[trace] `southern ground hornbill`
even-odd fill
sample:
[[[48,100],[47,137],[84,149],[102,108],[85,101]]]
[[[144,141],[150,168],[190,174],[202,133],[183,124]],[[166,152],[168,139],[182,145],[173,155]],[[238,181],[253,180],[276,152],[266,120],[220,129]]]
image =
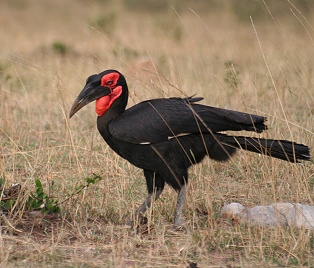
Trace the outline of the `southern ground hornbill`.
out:
[[[203,98],[163,98],[144,101],[126,110],[128,98],[128,88],[124,76],[116,70],[108,70],[88,77],[85,86],[75,101],[70,112],[70,117],[90,102],[96,100],[97,126],[100,133],[109,146],[118,154],[137,167],[143,169],[147,184],[148,196],[141,206],[136,210],[133,217],[145,212],[148,207],[160,196],[166,183],[173,187],[178,193],[177,203],[174,218],[174,226],[183,225],[182,212],[186,196],[186,188],[188,181],[188,168],[192,165],[198,163],[207,155],[212,159],[219,161],[227,161],[239,148],[253,152],[267,155],[294,163],[304,160],[310,160],[310,151],[307,146],[284,140],[277,140],[238,136],[229,136],[219,132],[224,131],[253,131],[259,133],[267,129],[265,123],[266,117],[202,105],[197,103]]]

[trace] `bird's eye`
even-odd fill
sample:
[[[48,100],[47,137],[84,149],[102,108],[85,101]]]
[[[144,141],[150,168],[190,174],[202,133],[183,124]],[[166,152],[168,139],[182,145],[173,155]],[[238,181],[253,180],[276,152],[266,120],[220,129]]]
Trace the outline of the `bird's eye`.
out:
[[[106,85],[112,85],[113,83],[113,81],[112,80],[108,80],[106,83]]]

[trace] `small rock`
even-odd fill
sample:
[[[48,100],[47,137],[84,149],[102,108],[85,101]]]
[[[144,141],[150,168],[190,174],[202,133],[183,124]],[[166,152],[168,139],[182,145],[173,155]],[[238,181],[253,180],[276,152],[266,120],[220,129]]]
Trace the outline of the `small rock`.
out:
[[[314,229],[314,206],[307,205],[298,203],[276,203],[266,206],[256,206],[251,208],[247,208],[242,205],[238,203],[230,203],[232,204],[225,205],[222,209],[220,215],[223,218],[227,218],[247,224],[251,226],[271,226],[269,227],[284,225],[299,227],[303,227],[307,229]]]

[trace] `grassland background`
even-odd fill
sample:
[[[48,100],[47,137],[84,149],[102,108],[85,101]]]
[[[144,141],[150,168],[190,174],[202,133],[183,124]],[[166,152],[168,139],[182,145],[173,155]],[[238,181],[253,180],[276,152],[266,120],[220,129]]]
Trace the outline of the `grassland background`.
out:
[[[103,180],[61,204],[62,212],[60,216],[49,218],[33,218],[21,208],[7,214],[0,213],[0,267],[187,267],[192,261],[200,267],[314,266],[314,231],[287,227],[269,228],[251,228],[218,219],[218,214],[224,203],[239,202],[246,206],[262,205],[277,202],[296,202],[313,204],[314,176],[313,162],[297,165],[241,151],[228,163],[223,164],[208,160],[190,169],[190,182],[185,213],[188,228],[186,232],[172,232],[171,227],[176,198],[176,194],[168,187],[148,215],[150,233],[135,234],[123,225],[124,221],[146,196],[146,187],[142,172],[119,157],[110,150],[97,132],[93,105],[89,105],[68,121],[68,113],[74,99],[83,87],[87,76],[111,68],[117,69],[126,75],[130,91],[130,106],[148,98],[194,95],[203,96],[205,104],[261,114],[268,117],[269,131],[261,136],[293,140],[314,147],[314,41],[313,1],[204,1],[162,1],[40,0],[2,0],[0,5],[0,178],[7,188],[13,183],[21,183],[24,196],[34,192],[34,178],[40,179],[48,193],[59,201],[65,200],[91,173],[101,174]]]

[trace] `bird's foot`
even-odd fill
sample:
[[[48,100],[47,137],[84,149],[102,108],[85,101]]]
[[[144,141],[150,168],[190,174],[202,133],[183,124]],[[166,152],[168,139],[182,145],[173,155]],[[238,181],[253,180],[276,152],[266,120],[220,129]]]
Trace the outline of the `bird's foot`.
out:
[[[125,222],[126,225],[131,227],[135,227],[139,225],[143,225],[147,224],[148,220],[147,217],[145,217],[141,212],[140,214],[134,215]]]
[[[172,229],[175,231],[186,231],[187,229],[187,227],[182,218],[183,217],[177,217],[179,218],[175,218],[174,223]]]
[[[131,227],[135,224],[132,223],[134,223],[132,219],[130,218],[129,217],[125,223],[126,226]]]
[[[174,224],[172,228],[173,231],[178,232],[183,232],[187,231],[187,228],[185,224],[180,225],[176,225]]]
[[[148,220],[148,218],[140,214],[141,215],[136,215],[136,217],[134,217],[134,216],[126,221],[126,225],[130,227],[133,232],[137,234],[146,234],[151,232],[154,228],[154,226],[150,223],[149,225]]]

